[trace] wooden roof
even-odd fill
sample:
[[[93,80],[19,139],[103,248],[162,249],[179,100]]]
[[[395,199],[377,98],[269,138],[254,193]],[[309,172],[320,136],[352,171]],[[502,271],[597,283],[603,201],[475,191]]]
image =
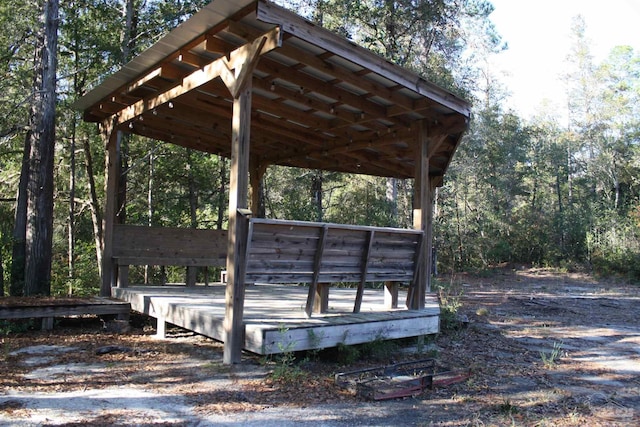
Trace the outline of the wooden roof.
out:
[[[429,149],[430,175],[440,182],[466,127],[470,114],[470,105],[465,101],[410,72],[284,9],[263,0],[215,0],[75,103],[84,113],[85,120],[97,122],[112,119],[125,131],[228,157],[231,149],[232,96],[220,77],[203,78],[223,62],[233,61],[234,52],[258,39],[268,40],[255,67],[252,78],[251,159],[262,165],[272,164],[401,178],[414,178],[415,168],[417,123],[426,120],[432,145]]]

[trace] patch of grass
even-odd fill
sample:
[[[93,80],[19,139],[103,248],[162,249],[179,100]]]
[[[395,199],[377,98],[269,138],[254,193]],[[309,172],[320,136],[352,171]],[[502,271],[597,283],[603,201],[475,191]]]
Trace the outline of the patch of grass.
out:
[[[540,351],[540,356],[544,366],[548,369],[554,368],[557,364],[558,360],[561,356],[562,348],[562,342],[554,342],[553,348],[550,352]]]
[[[498,407],[499,413],[505,416],[511,416],[518,413],[518,407],[512,404],[510,400],[509,399],[505,399]]]
[[[422,335],[415,338],[415,342],[416,354],[421,356],[432,357],[436,357],[438,353],[437,349],[429,345],[433,344],[435,340],[435,335]]]
[[[380,361],[381,360],[389,360],[398,350],[398,344],[391,340],[387,340],[383,337],[379,335],[374,341],[361,344],[360,347],[360,353],[363,358]]]
[[[434,288],[438,293],[440,304],[440,324],[442,332],[450,332],[460,330],[460,323],[458,319],[458,311],[462,305],[460,299],[462,295],[462,291],[455,286],[453,278],[447,283],[436,280],[434,282]]]
[[[293,350],[295,343],[290,341],[285,344],[285,340],[280,340],[278,347],[281,353],[276,355],[271,359],[275,361],[275,366],[270,376],[273,381],[288,383],[296,381],[304,377],[306,374],[296,363],[296,357]],[[288,333],[288,329],[285,325],[280,325],[278,333],[284,337]]]
[[[296,363],[296,359],[293,352],[287,352],[276,356],[276,364],[270,376],[272,380],[285,383],[292,383],[306,377],[306,372],[301,369]]]
[[[356,346],[346,345],[342,343],[339,343],[336,349],[337,351],[337,359],[338,363],[345,365],[350,365],[359,360],[361,355],[360,351]]]

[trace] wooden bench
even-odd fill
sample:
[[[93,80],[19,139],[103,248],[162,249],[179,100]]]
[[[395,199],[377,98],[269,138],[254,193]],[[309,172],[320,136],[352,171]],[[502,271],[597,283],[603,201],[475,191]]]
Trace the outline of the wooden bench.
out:
[[[343,282],[358,283],[353,312],[360,312],[365,284],[369,282],[382,282],[385,286],[385,299],[387,307],[396,308],[398,304],[398,283],[416,284],[418,260],[423,256],[423,232],[418,230],[333,224],[324,223],[251,218],[249,222],[245,257],[241,257],[244,284],[266,283],[271,284],[309,284],[309,290],[305,310],[308,315],[326,312],[328,308],[329,285]],[[118,268],[118,287],[128,287],[128,270],[130,265],[216,266],[226,267],[227,231],[179,228],[163,228],[126,225],[116,225],[114,229],[113,260]]]
[[[305,312],[310,316],[313,312],[326,312],[328,308],[328,283],[354,282],[358,284],[353,312],[359,313],[365,286],[366,282],[383,282],[385,286],[385,299],[388,307],[398,307],[398,283],[406,282],[411,285],[417,281],[416,265],[423,253],[423,232],[418,230],[345,225],[309,222],[259,219],[253,218],[249,222],[244,283],[310,284]]]
[[[226,230],[216,230],[162,227],[149,227],[130,225],[115,225],[114,229],[113,252],[113,260],[118,269],[118,287],[127,287],[129,266],[134,265],[205,267],[226,267],[226,260],[227,238],[228,234]]]

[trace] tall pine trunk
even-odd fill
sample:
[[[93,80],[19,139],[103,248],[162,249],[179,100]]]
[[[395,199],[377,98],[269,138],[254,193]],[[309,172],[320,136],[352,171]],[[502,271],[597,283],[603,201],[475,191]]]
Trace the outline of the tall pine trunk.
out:
[[[76,122],[74,117],[71,124],[72,128],[69,151],[69,203],[68,208],[69,210],[68,227],[68,294],[72,295],[74,290],[75,268],[75,217],[76,177]]]
[[[31,131],[27,193],[26,258],[25,267],[25,295],[50,295],[51,281],[53,219],[53,181],[56,105],[56,78],[57,58],[58,0],[47,0],[42,11],[42,24],[38,31],[36,44],[35,61],[34,96],[30,114],[30,127]]]
[[[12,253],[12,259],[10,277],[9,294],[13,296],[20,296],[24,294],[25,267],[26,253],[26,232],[27,210],[27,190],[29,171],[29,163],[31,132],[28,130],[25,140],[18,191],[13,232]]]
[[[190,223],[190,228],[197,228],[198,224],[197,218],[198,198],[197,185],[196,187],[195,178],[193,174],[192,150],[188,148],[186,149],[187,163],[187,173],[189,197]],[[186,272],[186,286],[196,286],[197,274],[198,270],[196,266],[188,266]]]
[[[102,228],[102,218],[94,176],[93,161],[89,140],[85,137],[83,140],[83,150],[85,157],[85,170],[88,180],[89,194],[90,198],[89,202],[94,234],[94,239],[96,250],[96,256],[98,269],[100,277],[102,277],[102,255],[103,251]]]

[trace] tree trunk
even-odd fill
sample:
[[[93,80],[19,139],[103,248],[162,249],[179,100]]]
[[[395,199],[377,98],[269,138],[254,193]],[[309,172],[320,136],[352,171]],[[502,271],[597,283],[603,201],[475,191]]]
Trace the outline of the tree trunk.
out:
[[[389,222],[388,226],[397,226],[398,220],[398,202],[397,179],[389,177],[391,178],[386,178],[386,200],[389,205],[390,209],[389,213],[390,215]]]
[[[4,297],[4,274],[3,265],[2,252],[0,249],[0,297]],[[0,235],[0,240],[3,240],[1,239],[2,235]]]
[[[149,169],[148,182],[147,205],[148,227],[153,227],[153,188],[154,166],[154,154],[152,150],[149,155]],[[153,265],[146,265],[144,271],[144,283],[149,285],[153,272]]]
[[[30,143],[26,241],[25,284],[25,295],[50,295],[51,281],[53,219],[53,179],[55,128],[57,49],[58,8],[58,0],[48,0],[44,6],[42,16],[42,25],[37,37],[35,65],[34,96],[30,116],[31,139]]]
[[[558,170],[556,173],[556,186],[558,209],[558,214],[560,222],[560,241],[561,253],[564,254],[565,252],[565,238],[564,215],[564,211],[562,201],[561,189],[560,178],[560,174]]]
[[[316,218],[318,222],[323,222],[323,182],[324,180],[323,171],[319,170],[315,170],[312,176],[312,195],[314,202],[317,214]]]
[[[121,50],[122,56],[121,61],[121,65],[128,63],[133,57],[137,36],[138,13],[136,7],[135,0],[126,0],[122,12],[125,23],[125,27],[121,39]],[[120,144],[120,167],[121,175],[118,181],[117,216],[117,222],[121,224],[126,224],[127,186],[127,177],[129,153],[129,138],[128,134],[122,134]]]
[[[30,149],[31,133],[29,130],[26,135],[18,191],[13,234],[12,259],[10,277],[10,283],[9,294],[13,296],[20,296],[24,294],[25,267],[26,251],[26,231],[27,209],[27,190],[29,170],[29,157]]]
[[[220,157],[219,160],[219,170],[220,184],[218,189],[217,212],[216,229],[220,230],[223,227],[224,215],[227,206],[225,198],[226,192],[226,178],[227,180],[226,163],[227,162],[224,158]]]
[[[100,277],[102,277],[102,264],[103,242],[102,236],[103,234],[101,213],[96,188],[93,169],[93,163],[90,145],[88,138],[83,138],[83,149],[85,156],[85,170],[88,180],[89,192],[90,198],[89,202],[94,234],[94,239],[96,250],[96,258]]]
[[[188,182],[189,196],[190,218],[190,224],[191,228],[197,228],[197,218],[198,196],[195,180],[193,175],[192,154],[192,150],[187,148],[187,166]],[[187,267],[186,278],[186,285],[191,287],[196,285],[197,277],[197,267],[191,266]]]
[[[72,129],[70,144],[69,163],[69,207],[68,230],[68,294],[73,295],[73,284],[75,276],[75,242],[74,238],[75,234],[75,189],[76,183],[75,174],[76,165],[75,158],[76,136],[76,123],[74,118],[71,123]]]

